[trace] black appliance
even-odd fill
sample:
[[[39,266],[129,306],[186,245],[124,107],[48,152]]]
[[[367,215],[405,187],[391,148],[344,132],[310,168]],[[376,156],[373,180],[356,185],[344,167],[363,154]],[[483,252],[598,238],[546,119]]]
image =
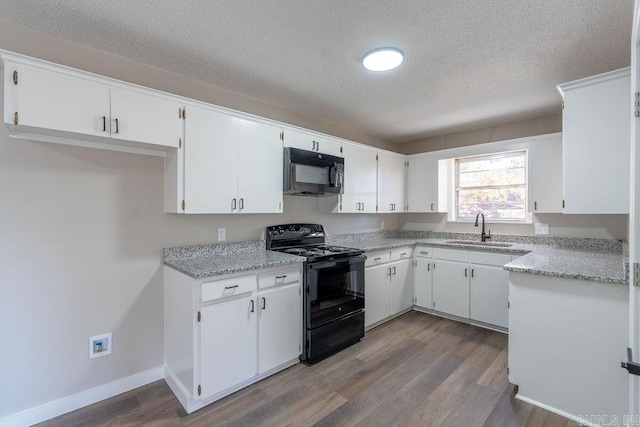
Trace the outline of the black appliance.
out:
[[[290,147],[285,147],[283,151],[284,155],[284,194],[289,195],[316,196],[322,196],[342,194],[343,190],[344,172],[344,158]]]
[[[303,311],[305,344],[300,359],[307,364],[313,364],[359,341],[364,335],[364,311],[365,299],[364,265],[366,257],[363,250],[327,245],[325,243],[325,233],[321,224],[290,224],[266,227],[266,249],[303,256],[308,259],[304,264],[304,298]]]

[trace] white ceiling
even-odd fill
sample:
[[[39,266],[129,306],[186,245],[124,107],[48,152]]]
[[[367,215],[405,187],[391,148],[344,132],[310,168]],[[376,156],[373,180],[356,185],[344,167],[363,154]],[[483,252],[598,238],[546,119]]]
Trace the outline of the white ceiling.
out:
[[[401,142],[560,112],[560,99],[554,85],[629,65],[633,0],[542,0],[520,1],[488,0],[277,0],[273,1],[243,0],[115,0],[103,1],[69,0],[48,1],[0,0],[0,18],[196,79],[395,142]],[[359,62],[366,51],[380,46],[396,46],[406,53],[405,63],[398,69],[387,73],[367,73]]]

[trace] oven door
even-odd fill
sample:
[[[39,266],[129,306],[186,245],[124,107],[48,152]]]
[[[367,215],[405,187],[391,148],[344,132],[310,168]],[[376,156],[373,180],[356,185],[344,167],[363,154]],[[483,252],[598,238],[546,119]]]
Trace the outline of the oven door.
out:
[[[316,262],[308,263],[306,267],[307,292],[305,304],[305,321],[307,329],[313,329],[329,323],[364,309],[365,302],[364,297],[365,288],[364,275],[365,256],[356,256],[356,257],[332,261]]]

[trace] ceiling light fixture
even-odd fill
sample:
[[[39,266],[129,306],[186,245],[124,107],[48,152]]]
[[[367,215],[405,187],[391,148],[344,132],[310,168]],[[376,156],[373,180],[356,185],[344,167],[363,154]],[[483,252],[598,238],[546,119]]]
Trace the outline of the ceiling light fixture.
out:
[[[400,49],[388,47],[371,50],[364,55],[362,62],[363,66],[368,70],[373,71],[386,71],[394,69],[401,65],[404,60],[404,54]]]

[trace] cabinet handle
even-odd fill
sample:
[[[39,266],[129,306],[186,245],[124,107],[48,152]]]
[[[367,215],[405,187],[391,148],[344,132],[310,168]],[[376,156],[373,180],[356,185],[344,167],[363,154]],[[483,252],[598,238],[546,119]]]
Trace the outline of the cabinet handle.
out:
[[[101,131],[106,132],[106,116],[102,116],[103,122],[103,130]]]
[[[320,150],[319,145],[319,141],[316,141],[316,147],[317,147],[316,151],[319,151]]]
[[[119,133],[119,122],[117,117],[115,120],[116,129],[115,132],[116,134]]]
[[[316,141],[312,141],[312,151],[315,151]]]
[[[387,276],[391,276],[391,269],[389,266],[388,271],[388,272]]]
[[[432,270],[430,268],[430,263],[427,264],[428,271]]]
[[[464,271],[465,277],[468,277],[468,270],[469,269],[465,268],[465,273]]]
[[[431,203],[430,207],[432,212],[434,209],[434,203]]]
[[[266,300],[263,296],[262,299],[262,304],[261,309],[264,310],[266,309]]]
[[[537,210],[537,201],[534,201],[534,210]]]
[[[393,271],[393,275],[396,275],[396,269],[395,265],[392,269]]]
[[[428,255],[429,253],[428,252],[420,251],[420,254],[424,255]]]
[[[232,210],[235,210],[237,206],[236,199],[235,197],[233,200],[232,198],[232,205],[231,203]]]
[[[382,259],[381,257],[378,257],[374,258],[374,261],[378,261]]]
[[[471,269],[471,276],[473,279],[474,275],[474,269]]]
[[[276,280],[280,279],[284,279],[288,276],[287,275],[284,275],[280,276],[276,276],[275,278]]]
[[[244,209],[244,207],[243,198],[240,198],[239,201],[239,208],[240,210]]]
[[[406,253],[401,253],[400,256],[405,256],[408,254]]]
[[[433,269],[434,271],[436,266],[435,262],[432,264]]]
[[[250,311],[251,313],[255,312],[255,304],[253,299],[251,300],[250,301]]]
[[[224,288],[225,290],[237,288],[240,286],[238,285],[234,285],[232,286],[227,286]]]

